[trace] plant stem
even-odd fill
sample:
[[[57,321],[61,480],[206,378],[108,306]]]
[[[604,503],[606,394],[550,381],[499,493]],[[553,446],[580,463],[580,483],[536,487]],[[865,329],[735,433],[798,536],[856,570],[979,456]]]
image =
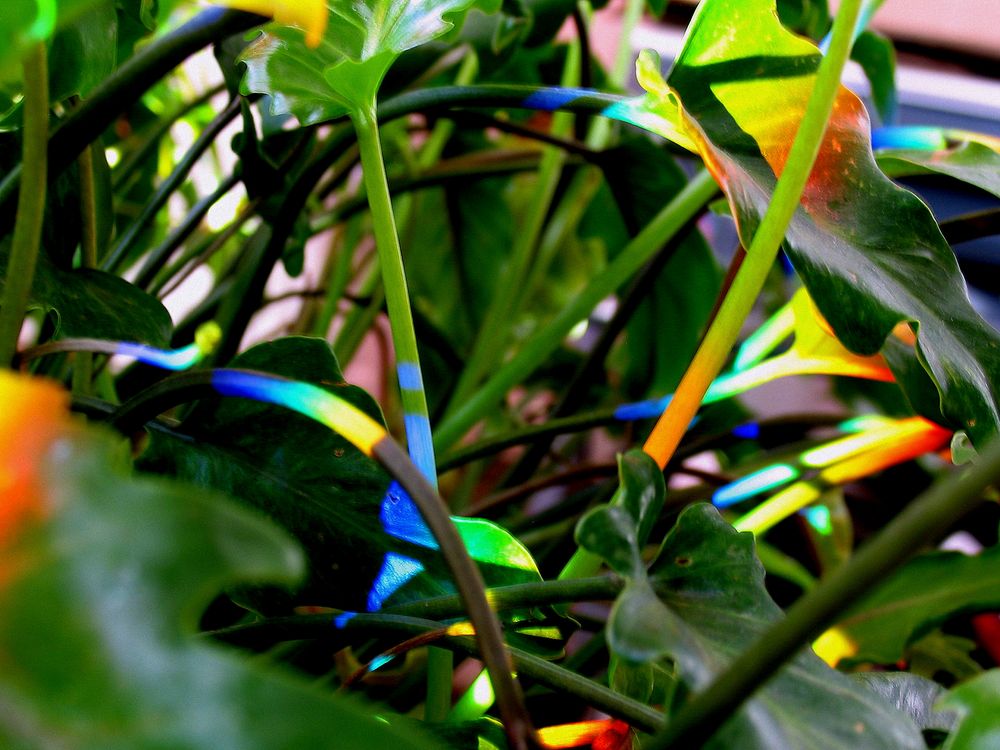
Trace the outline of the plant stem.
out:
[[[766,212],[753,238],[744,261],[668,407],[658,421],[643,448],[661,467],[667,464],[699,407],[708,387],[721,370],[772,266],[788,226],[797,208],[820,147],[840,84],[841,73],[850,51],[851,37],[861,0],[844,0],[836,17],[830,49],[820,63],[813,90],[787,159]]]
[[[0,366],[9,366],[15,354],[25,311],[29,300],[37,262],[46,200],[47,177],[48,103],[49,91],[48,86],[47,51],[44,42],[33,45],[26,50],[23,60],[24,75],[22,188],[19,195],[15,228],[6,271],[5,284],[0,305]]]
[[[374,104],[353,114],[357,134],[365,186],[371,209],[374,231],[396,359],[397,373],[401,394],[407,443],[411,458],[432,485],[437,487],[437,477],[427,404],[402,257],[382,154]]]
[[[211,145],[222,130],[240,111],[240,97],[235,97],[228,104],[201,133],[195,142],[142,208],[139,214],[125,230],[114,248],[102,262],[101,267],[106,270],[113,271],[117,269],[139,236],[144,232],[174,191],[181,185],[196,162]]]
[[[1000,440],[993,440],[970,470],[953,476],[922,494],[847,562],[800,599],[787,613],[787,617],[777,622],[761,635],[757,642],[741,654],[720,677],[679,711],[662,734],[657,736],[648,748],[687,748],[700,746],[744,700],[805,644],[833,624],[844,611],[883,581],[893,571],[981,503],[983,491],[1000,477]]]
[[[534,191],[526,205],[526,215],[519,230],[502,278],[495,288],[467,362],[450,399],[446,416],[469,398],[483,377],[503,356],[512,321],[516,319],[523,288],[531,271],[532,260],[560,179],[566,154],[560,147],[548,146],[544,148]],[[570,87],[578,81],[580,49],[578,42],[569,46],[563,70],[561,85]],[[553,117],[551,131],[554,136],[564,137],[572,132],[573,116],[561,111]]]
[[[502,399],[507,390],[532,372],[557,349],[573,326],[586,317],[600,301],[620,287],[669,239],[716,194],[718,188],[706,170],[696,175],[680,193],[626,246],[615,260],[600,274],[536,336],[532,339],[464,404],[440,425],[436,434],[435,445],[440,449],[449,447],[459,440],[469,428]]]
[[[78,158],[80,193],[81,237],[81,264],[83,268],[95,268],[97,264],[97,228],[95,191],[93,161],[93,149],[96,147],[92,144],[83,150]],[[74,357],[72,391],[75,396],[89,395],[93,373],[93,355],[82,351]]]

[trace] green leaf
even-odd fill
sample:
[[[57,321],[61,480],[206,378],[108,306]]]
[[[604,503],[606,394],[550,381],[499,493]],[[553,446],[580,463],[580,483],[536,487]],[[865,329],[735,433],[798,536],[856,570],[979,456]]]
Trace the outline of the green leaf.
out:
[[[169,314],[157,299],[113,274],[91,269],[64,270],[58,267],[43,253],[39,256],[29,307],[54,313],[57,337],[90,337],[114,340],[138,341],[161,347],[169,347],[172,325]],[[4,285],[10,242],[9,237],[0,244],[0,290]]]
[[[626,329],[625,344],[628,360],[624,378],[629,392],[640,398],[651,392],[658,395],[673,392],[698,345],[703,327],[710,313],[721,282],[721,275],[711,250],[699,232],[695,231],[692,236],[679,243],[658,274],[651,289],[631,318]],[[605,153],[607,158],[602,162],[605,177],[631,236],[648,223],[687,183],[687,176],[667,152],[643,136],[624,138],[622,143]],[[608,224],[606,219],[598,224],[602,229]],[[626,243],[608,246],[614,250]]]
[[[969,639],[946,634],[939,630],[934,630],[908,647],[904,657],[909,666],[910,672],[930,679],[940,679],[942,674],[951,675],[955,682],[965,680],[981,673],[983,669],[972,655],[978,648],[977,642]]]
[[[897,101],[895,81],[896,54],[892,41],[879,33],[867,30],[857,36],[850,57],[861,66],[871,86],[871,97],[882,123],[891,123],[895,120]]]
[[[872,594],[856,604],[836,626],[852,642],[857,651],[846,658],[849,663],[866,662],[893,663],[902,658],[906,646],[947,619],[958,614],[1000,609],[1000,547],[994,546],[975,556],[954,552],[933,552],[918,556],[878,587]]]
[[[943,151],[924,151],[901,149],[880,150],[876,157],[879,167],[889,175],[895,177],[923,174],[941,174],[969,184],[1000,197],[1000,153],[980,143],[969,141]]]
[[[941,685],[929,679],[905,672],[862,672],[851,675],[851,678],[864,685],[880,696],[888,703],[910,716],[921,730],[950,731],[954,724],[954,716],[934,709],[934,704],[945,691]]]
[[[576,528],[576,541],[582,547],[602,557],[611,569],[623,576],[642,580],[645,576],[645,565],[642,559],[642,549],[663,506],[665,495],[665,487],[662,472],[652,458],[640,450],[633,450],[618,456],[620,490],[614,503],[602,505],[592,509],[581,518]]]
[[[334,736],[337,747],[367,750],[389,746],[414,750],[434,748],[408,721],[317,689],[298,677],[194,636],[200,614],[223,586],[267,580],[289,585],[303,573],[303,558],[292,540],[273,525],[218,495],[163,480],[135,479],[124,470],[124,445],[101,432],[78,430],[55,441],[40,470],[44,520],[30,522],[6,540],[0,559],[18,563],[4,566],[0,592],[0,648],[5,666],[0,672],[0,745],[11,750],[64,747],[93,750],[307,748],[328,746]]]
[[[387,70],[403,52],[440,37],[462,22],[465,14],[474,6],[494,12],[499,5],[493,0],[328,0],[329,22],[322,41],[316,49],[307,48],[301,32],[274,24],[247,48],[240,58],[248,67],[242,91],[271,95],[273,114],[292,114],[305,126],[371,107]]]
[[[764,586],[764,571],[755,555],[752,534],[736,532],[711,505],[699,504],[686,508],[665,540],[658,559],[650,569],[651,580],[663,604],[674,616],[663,624],[668,632],[679,631],[679,636],[664,655],[676,662],[680,677],[690,691],[703,690],[738,654],[750,646],[770,624],[781,617],[781,609],[771,600]],[[914,723],[866,689],[830,668],[807,649],[784,667],[741,709],[724,724],[706,748],[772,749],[777,748],[911,748],[923,750],[923,741]]]
[[[52,40],[48,58],[50,77],[50,98],[52,102],[62,101],[72,95],[79,95],[84,97],[114,70],[117,56],[117,16],[114,0],[101,0],[72,23],[60,28]]]
[[[992,669],[950,691],[937,705],[937,709],[955,711],[959,716],[956,730],[948,738],[942,750],[991,750],[997,746],[998,734],[997,718],[1000,713],[1000,669]]]
[[[409,501],[387,493],[392,481],[382,468],[342,437],[314,421],[275,406],[246,400],[217,398],[203,400],[179,428],[190,440],[179,440],[155,431],[139,465],[145,470],[174,475],[218,490],[261,510],[296,537],[306,549],[310,574],[306,587],[295,595],[298,602],[330,605],[349,610],[367,609],[375,582],[382,579],[387,552],[420,562],[424,569],[397,592],[397,600],[452,592],[450,575],[439,554],[428,547],[388,535],[383,528],[383,514],[399,512],[408,523]],[[290,337],[254,347],[233,360],[230,366],[270,372],[320,385],[382,422],[379,406],[363,389],[347,384],[328,344],[320,339]],[[456,519],[461,536],[491,585],[540,580],[528,551],[503,528],[481,519]],[[249,595],[247,601],[257,607],[272,609],[288,605],[288,598],[269,593]],[[415,523],[414,535],[425,536],[422,522]]]
[[[955,428],[966,428],[977,446],[1000,427],[1000,337],[972,308],[955,258],[926,205],[913,194],[896,186],[877,169],[870,149],[868,116],[858,98],[841,87],[814,168],[786,236],[788,254],[820,310],[844,345],[858,354],[875,354],[898,322],[909,321],[916,327],[920,362],[936,383],[945,417]],[[774,0],[745,0],[736,12],[727,0],[707,0],[698,6],[683,49],[665,83],[649,55],[640,60],[640,81],[649,93],[645,98],[614,108],[610,114],[635,122],[700,153],[727,194],[742,242],[748,246],[765,212],[810,95],[821,56],[815,45],[786,31],[774,16]]]

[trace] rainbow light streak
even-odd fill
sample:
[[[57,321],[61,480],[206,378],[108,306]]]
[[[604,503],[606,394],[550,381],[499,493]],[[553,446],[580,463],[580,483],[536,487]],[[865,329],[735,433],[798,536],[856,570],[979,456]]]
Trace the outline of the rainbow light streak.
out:
[[[831,484],[840,484],[851,481],[939,449],[947,444],[953,432],[929,421],[916,417],[905,421],[896,434],[887,438],[876,450],[853,456],[820,472],[820,479]]]
[[[579,98],[595,95],[596,91],[591,89],[567,87],[538,89],[525,98],[522,104],[525,108],[547,111],[553,111],[567,106]]]
[[[833,533],[832,515],[828,507],[824,505],[815,505],[803,509],[800,513],[806,520],[814,530],[824,536],[829,536]]]
[[[186,370],[195,365],[204,358],[204,352],[194,343],[176,350],[162,350],[142,344],[123,342],[117,346],[117,354],[132,357],[144,363],[174,371]]]
[[[775,464],[747,475],[719,489],[713,494],[712,501],[717,507],[724,508],[773,489],[796,479],[800,476],[799,470],[789,464]]]
[[[345,611],[335,617],[332,624],[338,629],[344,629],[352,619],[357,616],[357,613],[352,611]]]
[[[821,468],[846,460],[864,452],[873,452],[893,441],[906,441],[923,432],[928,421],[918,417],[895,421],[864,431],[854,435],[836,440],[814,449],[802,453],[798,459],[803,465],[812,468]]]
[[[427,416],[420,414],[404,413],[404,427],[407,439],[407,448],[411,459],[421,473],[433,486],[437,487],[436,465],[432,441],[430,424]]]
[[[428,549],[438,549],[438,543],[424,521],[412,499],[397,481],[392,481],[383,499],[380,512],[380,520],[384,529],[389,535]]]
[[[739,531],[748,531],[759,534],[769,529],[792,514],[815,502],[822,494],[821,488],[815,482],[799,482],[783,490],[737,520],[733,525]]]
[[[375,445],[387,437],[386,431],[380,424],[356,407],[320,387],[307,383],[285,380],[258,374],[231,370],[213,371],[212,385],[221,395],[241,397],[279,405],[313,419],[329,427],[347,439],[366,455],[371,456]]]
[[[592,744],[597,737],[609,728],[614,720],[610,719],[599,719],[545,727],[538,729],[538,738],[544,747],[553,749],[581,747]]]
[[[400,588],[413,578],[423,572],[424,568],[420,562],[412,558],[392,552],[387,552],[384,557],[383,565],[368,595],[366,606],[369,612],[375,612],[381,609],[384,603]]]
[[[842,422],[837,425],[837,429],[843,432],[850,433],[856,433],[883,427],[884,427],[897,421],[892,418],[876,414],[866,414],[853,417]]]
[[[733,370],[738,371],[745,370],[761,361],[780,344],[793,333],[795,321],[795,313],[791,302],[783,306],[745,340],[738,350],[733,365]]]
[[[134,358],[141,362],[173,371],[187,370],[197,364],[217,346],[222,336],[221,329],[213,320],[198,327],[193,344],[178,349],[170,350],[163,350],[139,343],[123,342],[116,344],[115,354]]]
[[[976,142],[1000,152],[1000,138],[986,134],[960,129],[925,126],[887,126],[872,130],[872,148],[876,150],[889,148],[934,151],[947,149],[961,142]]]

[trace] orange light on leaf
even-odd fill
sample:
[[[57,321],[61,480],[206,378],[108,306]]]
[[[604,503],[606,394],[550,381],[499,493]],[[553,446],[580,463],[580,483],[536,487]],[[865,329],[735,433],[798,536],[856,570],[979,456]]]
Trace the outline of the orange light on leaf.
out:
[[[538,737],[543,747],[553,749],[583,747],[590,745],[594,750],[628,750],[631,746],[631,729],[627,723],[616,719],[601,719],[545,727],[538,730]]]
[[[328,22],[328,11],[325,0],[218,0],[218,4],[245,11],[272,17],[278,23],[296,27],[304,30],[307,47],[316,48],[322,40]]]

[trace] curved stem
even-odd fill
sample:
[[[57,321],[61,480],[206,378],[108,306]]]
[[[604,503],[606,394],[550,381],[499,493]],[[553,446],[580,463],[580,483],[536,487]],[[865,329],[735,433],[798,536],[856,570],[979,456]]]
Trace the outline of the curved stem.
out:
[[[248,13],[211,8],[202,12],[180,27],[155,40],[144,47],[101,83],[52,135],[48,145],[49,176],[55,177],[68,167],[85,147],[99,137],[121,112],[126,110],[154,84],[191,55],[210,43],[267,22],[267,18]],[[20,176],[20,168],[14,168],[0,184],[0,205],[4,204],[16,190]]]
[[[142,232],[146,231],[150,223],[165,204],[171,195],[183,182],[194,165],[205,151],[211,146],[220,132],[240,111],[240,97],[235,97],[229,103],[200,134],[198,138],[169,175],[159,186],[130,225],[126,228],[118,242],[109,254],[102,262],[101,267],[105,270],[116,270]]]
[[[698,747],[764,682],[805,644],[833,624],[846,609],[886,579],[888,575],[925,546],[938,538],[957,521],[980,504],[984,490],[1000,478],[1000,440],[994,440],[971,469],[942,482],[920,496],[847,562],[800,599],[787,613],[787,617],[775,623],[730,665],[725,673],[679,711],[662,734],[656,736],[647,747],[656,749]]]
[[[437,474],[431,437],[429,416],[400,244],[398,238],[382,153],[376,113],[373,107],[356,112],[354,117],[366,190],[371,210],[375,237],[395,353],[397,373],[401,396],[408,447],[413,460],[434,487],[437,483]]]
[[[679,385],[673,399],[657,423],[644,446],[644,450],[652,456],[662,468],[669,462],[691,420],[696,413],[709,386],[721,370],[772,266],[788,226],[797,208],[820,147],[840,84],[841,73],[850,51],[851,37],[861,0],[844,0],[836,17],[830,49],[820,63],[813,90],[784,167],[768,207],[730,289]]]
[[[30,46],[25,53],[23,64],[24,73],[23,174],[23,188],[20,192],[17,210],[17,217],[6,272],[2,299],[0,299],[0,366],[9,367],[15,353],[25,311],[30,297],[38,256],[46,199],[47,175],[48,97],[47,51],[44,42]]]
[[[252,398],[289,408],[324,424],[350,440],[364,453],[378,460],[409,494],[434,537],[451,574],[468,616],[474,627],[484,662],[490,672],[509,741],[515,750],[524,750],[533,744],[534,733],[519,684],[512,675],[512,668],[500,624],[487,599],[481,574],[470,556],[450,516],[445,502],[400,446],[375,422],[354,407],[319,387],[268,374],[242,370],[220,369],[186,373],[166,378],[127,402],[115,412],[109,423],[120,431],[130,435],[162,411],[203,395],[218,393]]]

